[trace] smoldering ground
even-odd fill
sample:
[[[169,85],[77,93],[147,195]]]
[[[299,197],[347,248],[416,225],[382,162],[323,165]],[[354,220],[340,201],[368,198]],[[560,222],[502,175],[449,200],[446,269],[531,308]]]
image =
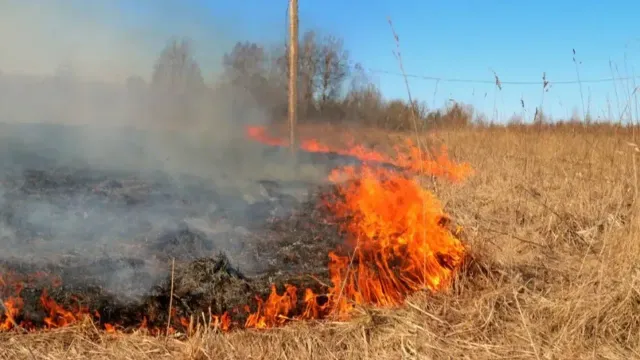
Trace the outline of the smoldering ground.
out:
[[[175,260],[175,293],[182,301],[173,307],[183,316],[212,307],[224,311],[250,303],[255,295],[266,295],[272,282],[310,286],[310,274],[326,278],[327,252],[342,240],[336,228],[321,221],[326,215],[317,212],[319,188],[329,170],[343,160],[315,154],[300,154],[298,164],[292,164],[286,149],[272,148],[245,140],[241,127],[236,127],[234,136],[217,142],[214,134],[210,143],[194,141],[194,136],[188,132],[126,129],[81,125],[13,123],[3,125],[0,159],[0,260],[3,274],[43,272],[61,279],[62,287],[52,287],[53,282],[27,286],[20,294],[31,307],[23,320],[40,323],[43,312],[34,311],[44,288],[58,303],[71,306],[79,298],[102,315],[101,321],[131,324],[141,321],[140,314],[156,315],[155,321],[165,321],[171,265]]]
[[[241,132],[233,145],[222,143],[196,147],[188,135],[159,135],[150,131],[109,129],[50,124],[12,124],[3,126],[2,147],[0,154],[0,197],[2,233],[2,257],[30,262],[91,261],[102,258],[117,260],[126,257],[141,260],[137,267],[146,268],[153,257],[176,258],[185,260],[225,253],[236,266],[249,273],[258,271],[259,260],[247,250],[248,234],[258,229],[271,219],[284,216],[296,208],[308,195],[314,179],[302,176],[297,179],[292,166],[281,150],[268,148],[242,140],[242,146],[237,146]],[[123,262],[120,268],[106,270],[102,285],[115,291],[122,291],[131,281],[134,271]],[[321,180],[322,167],[306,165],[314,173],[315,180]],[[149,283],[137,284],[137,290],[148,288],[155,279],[149,278]]]

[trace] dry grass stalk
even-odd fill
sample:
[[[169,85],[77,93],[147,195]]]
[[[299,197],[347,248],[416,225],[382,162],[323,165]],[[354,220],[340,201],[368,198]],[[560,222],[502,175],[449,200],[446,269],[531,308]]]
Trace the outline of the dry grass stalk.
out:
[[[169,304],[167,320],[167,326],[166,330],[168,334],[171,327],[172,311],[172,310],[174,291],[174,286],[175,264],[175,258],[172,258],[171,269],[170,287]]]

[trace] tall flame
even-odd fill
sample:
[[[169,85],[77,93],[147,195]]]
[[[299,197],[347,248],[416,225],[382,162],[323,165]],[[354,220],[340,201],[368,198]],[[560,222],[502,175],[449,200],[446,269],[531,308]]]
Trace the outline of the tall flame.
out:
[[[354,304],[371,304],[381,306],[394,306],[402,304],[408,294],[422,289],[437,290],[448,285],[463,258],[464,248],[459,240],[444,225],[447,219],[440,203],[433,194],[425,190],[414,180],[405,178],[383,169],[364,168],[358,171],[351,167],[332,172],[332,178],[347,176],[354,180],[339,188],[342,199],[326,203],[338,217],[347,220],[340,223],[347,234],[347,245],[352,253],[348,256],[330,252],[329,269],[333,285],[331,292],[335,303],[333,310],[344,316]]]
[[[448,156],[447,147],[443,145],[435,158],[430,158],[410,139],[405,140],[404,146],[394,145],[395,155],[387,155],[367,148],[361,145],[356,144],[352,137],[345,135],[343,141],[347,146],[340,148],[332,148],[313,139],[302,139],[299,146],[301,150],[314,153],[334,153],[340,155],[354,157],[362,161],[372,163],[384,163],[404,169],[412,173],[432,175],[442,177],[454,182],[459,182],[473,174],[473,170],[469,164],[465,163],[456,164]],[[284,147],[288,145],[288,141],[269,135],[266,128],[259,126],[247,126],[245,131],[246,136],[252,140],[270,146]]]
[[[309,288],[305,290],[304,300],[305,308],[299,319],[320,318],[324,316],[347,317],[356,305],[395,306],[402,304],[407,296],[416,291],[423,289],[434,291],[442,289],[450,284],[456,271],[462,263],[465,250],[461,242],[446,226],[448,219],[441,204],[433,194],[422,187],[410,174],[427,174],[446,178],[454,182],[463,180],[474,172],[468,164],[457,164],[449,159],[446,148],[442,147],[436,158],[430,158],[410,141],[405,142],[406,152],[396,147],[396,156],[392,157],[358,146],[352,146],[342,149],[333,149],[314,140],[301,140],[300,149],[309,152],[328,152],[355,157],[367,163],[358,169],[352,166],[335,169],[328,178],[337,185],[338,195],[327,199],[325,204],[337,218],[347,238],[343,247],[329,253],[329,271],[332,285],[328,290],[328,302],[318,306],[315,294]],[[248,127],[246,134],[250,139],[272,146],[287,146],[287,141],[269,135],[264,127]],[[269,299],[277,302],[270,306],[260,306],[257,313],[263,312],[267,318],[273,318],[271,311],[278,308],[281,316],[287,317],[291,307],[280,304],[286,294],[278,295],[274,287]],[[404,170],[400,172],[378,166],[374,163],[385,163],[394,165]],[[260,327],[253,321],[247,322],[246,327]],[[296,295],[289,286],[286,293]],[[295,296],[288,296],[289,301],[295,302]]]

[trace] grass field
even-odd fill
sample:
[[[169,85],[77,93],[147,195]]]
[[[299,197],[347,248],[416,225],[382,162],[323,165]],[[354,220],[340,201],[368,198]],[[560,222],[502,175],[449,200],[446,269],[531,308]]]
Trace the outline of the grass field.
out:
[[[225,334],[202,331],[187,340],[101,333],[88,324],[52,331],[23,335],[12,333],[0,333],[0,358],[20,359],[351,359],[640,359],[640,205],[638,197],[640,154],[629,129],[597,128],[572,130],[494,128],[450,130],[421,135],[429,141],[446,144],[453,158],[471,163],[477,173],[463,184],[429,183],[450,213],[464,227],[464,238],[474,256],[451,291],[435,294],[416,294],[400,309],[362,309],[356,319],[346,323],[324,322],[293,323],[283,328],[264,331],[242,331]],[[382,149],[413,134],[391,134],[373,131],[358,131],[357,140]],[[301,130],[302,136],[313,134],[321,139],[335,139],[336,130],[306,127]]]

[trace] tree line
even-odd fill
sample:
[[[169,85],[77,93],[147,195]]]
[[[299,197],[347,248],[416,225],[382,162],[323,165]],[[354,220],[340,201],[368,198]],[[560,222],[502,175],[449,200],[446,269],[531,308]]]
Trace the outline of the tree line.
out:
[[[222,72],[213,84],[206,84],[199,66],[193,55],[192,44],[187,38],[170,40],[160,54],[154,66],[151,80],[148,86],[139,76],[128,79],[128,88],[134,92],[151,94],[154,104],[153,119],[164,118],[169,122],[178,118],[187,123],[191,117],[206,116],[212,109],[204,110],[202,104],[213,98],[218,106],[223,102],[235,121],[250,121],[256,108],[272,121],[282,121],[286,120],[289,69],[288,58],[288,49],[287,45],[267,47],[250,41],[238,42],[221,58]],[[428,109],[424,102],[414,100],[410,103],[400,99],[385,99],[378,87],[361,64],[352,62],[342,39],[332,35],[321,36],[313,31],[305,31],[300,38],[298,72],[298,110],[299,122],[353,123],[393,130],[407,130],[431,128],[481,126],[497,126],[482,114],[476,114],[472,106],[451,100],[443,109]],[[531,125],[538,127],[553,125],[590,125],[594,122],[588,114],[585,120],[575,115],[563,121],[553,121],[537,108]],[[522,116],[515,114],[504,125],[519,127],[527,125]]]
[[[195,59],[192,44],[187,38],[170,40],[157,58],[149,84],[139,77],[130,77],[127,82],[128,89],[139,96],[146,92],[152,94],[154,115],[170,121],[179,118],[186,122],[198,113],[197,106],[208,98],[227,99],[234,118],[243,118],[249,109],[261,109],[271,121],[282,121],[286,119],[288,82],[288,48],[284,46],[270,48],[253,42],[237,42],[221,59],[222,72],[213,84],[206,85],[199,64]],[[460,125],[471,122],[473,113],[471,107],[455,104],[444,110],[428,111],[424,103],[385,99],[363,66],[359,64],[351,65],[351,59],[342,39],[333,35],[321,36],[313,31],[306,31],[300,36],[298,80],[298,110],[299,122],[350,122],[396,130],[412,129],[416,126]]]
[[[206,82],[194,54],[193,44],[186,38],[175,38],[168,41],[157,57],[149,82],[139,76],[130,76],[126,82],[126,91],[122,91],[122,85],[84,84],[76,80],[72,64],[60,64],[52,78],[41,80],[32,79],[20,80],[7,74],[0,74],[0,117],[32,121],[76,118],[80,121],[89,116],[112,121],[127,122],[142,119],[147,121],[189,125],[210,123],[213,117],[223,117],[237,124],[268,120],[277,122],[286,120],[289,68],[286,44],[275,46],[246,41],[239,41],[220,58],[221,73],[211,82]],[[379,88],[361,64],[353,63],[342,39],[332,35],[320,35],[313,31],[307,31],[300,35],[298,73],[298,122],[353,123],[393,130],[408,130],[430,128],[480,126],[498,126],[482,114],[477,114],[471,106],[450,100],[443,109],[428,109],[424,102],[384,98]],[[556,124],[587,125],[595,123],[588,114],[584,120],[576,112],[563,122],[551,119],[537,107],[531,123],[538,127]],[[515,127],[530,126],[522,115],[514,114],[504,125]],[[622,126],[621,118],[616,125]]]

